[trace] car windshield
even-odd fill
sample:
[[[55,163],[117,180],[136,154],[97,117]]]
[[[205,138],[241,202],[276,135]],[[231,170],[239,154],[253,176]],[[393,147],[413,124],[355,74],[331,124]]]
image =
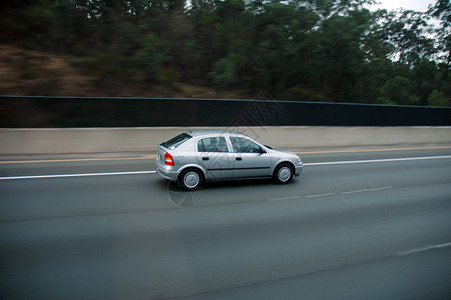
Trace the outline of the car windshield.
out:
[[[172,150],[176,148],[183,143],[191,138],[192,138],[192,136],[186,133],[182,133],[171,139],[161,144],[163,146],[167,148]]]

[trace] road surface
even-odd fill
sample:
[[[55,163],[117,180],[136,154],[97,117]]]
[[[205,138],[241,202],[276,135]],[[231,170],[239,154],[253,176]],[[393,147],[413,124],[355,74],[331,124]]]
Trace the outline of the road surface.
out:
[[[0,298],[5,299],[171,299],[175,298],[208,299],[451,299],[451,147],[427,148],[348,151],[324,151],[300,154],[306,166],[302,175],[287,185],[277,185],[267,180],[214,183],[197,192],[184,192],[154,173],[155,165],[152,159],[84,159],[40,160],[0,163]]]

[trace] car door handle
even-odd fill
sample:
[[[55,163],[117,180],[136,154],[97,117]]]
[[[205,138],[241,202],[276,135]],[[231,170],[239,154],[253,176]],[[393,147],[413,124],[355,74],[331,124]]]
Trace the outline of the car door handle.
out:
[[[243,158],[239,157],[234,158],[238,161],[242,161],[242,159]]]
[[[209,157],[202,157],[203,162],[204,161],[208,161],[209,159]]]

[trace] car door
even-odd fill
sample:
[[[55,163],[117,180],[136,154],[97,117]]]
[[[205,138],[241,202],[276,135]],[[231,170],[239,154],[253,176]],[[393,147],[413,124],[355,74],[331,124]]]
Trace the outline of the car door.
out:
[[[270,176],[271,159],[270,155],[259,145],[252,141],[248,139],[241,137],[230,137],[230,141],[232,146],[234,157],[233,177],[236,178]]]
[[[197,158],[198,162],[206,171],[206,180],[212,181],[229,178],[231,178],[233,173],[234,154],[231,153],[224,136],[214,136],[210,137],[200,138],[197,142],[196,146],[197,150]]]

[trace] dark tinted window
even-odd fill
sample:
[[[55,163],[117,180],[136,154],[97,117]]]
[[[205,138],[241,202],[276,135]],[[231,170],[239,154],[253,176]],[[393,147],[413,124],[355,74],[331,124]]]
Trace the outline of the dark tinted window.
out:
[[[174,149],[176,148],[183,143],[193,137],[186,133],[182,133],[171,139],[161,144],[163,146],[170,149]]]
[[[233,151],[237,153],[261,153],[262,150],[260,146],[251,141],[244,138],[236,137],[231,137],[230,139],[233,147]]]
[[[211,138],[205,138],[198,141],[198,151],[201,152],[228,152],[227,144],[225,138],[223,137],[213,137]]]

